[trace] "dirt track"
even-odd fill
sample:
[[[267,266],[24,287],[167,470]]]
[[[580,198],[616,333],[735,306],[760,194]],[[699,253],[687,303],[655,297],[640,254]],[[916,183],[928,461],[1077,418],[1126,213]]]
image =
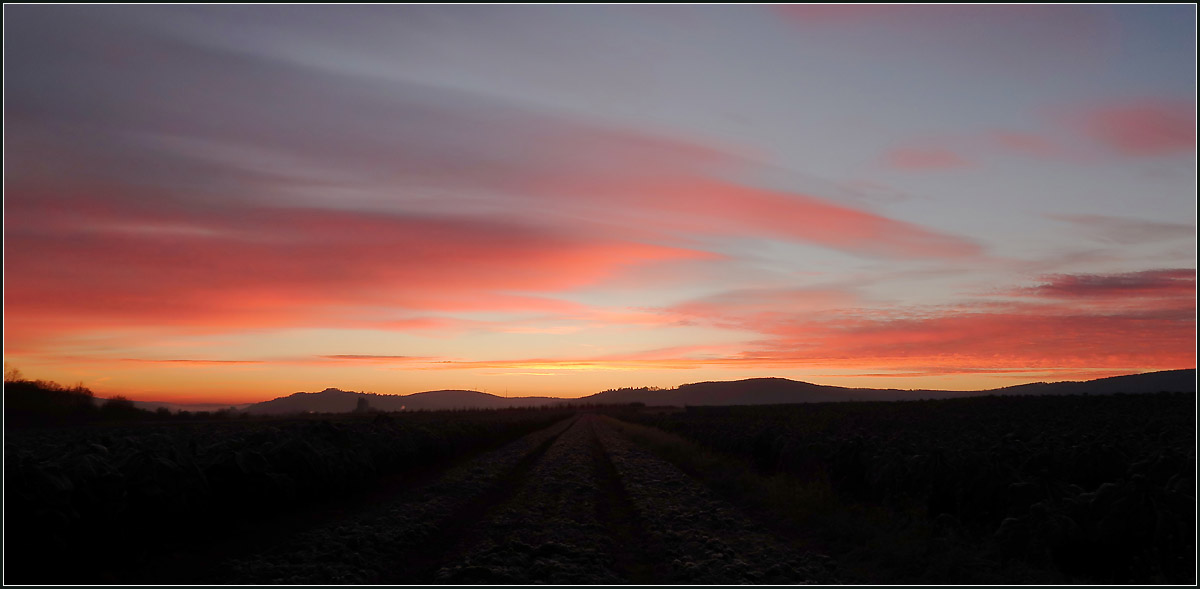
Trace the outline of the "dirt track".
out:
[[[770,533],[687,475],[622,437],[599,416],[585,414],[533,434],[449,470],[431,482],[405,490],[359,513],[320,525],[257,553],[228,558],[214,568],[211,583],[361,584],[463,584],[836,583],[828,559],[809,555]]]

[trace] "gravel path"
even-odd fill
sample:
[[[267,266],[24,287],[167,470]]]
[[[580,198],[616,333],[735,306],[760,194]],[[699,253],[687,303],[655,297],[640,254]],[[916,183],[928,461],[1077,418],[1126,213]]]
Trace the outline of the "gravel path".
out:
[[[625,582],[625,576],[617,569],[611,532],[600,517],[600,508],[606,488],[601,482],[594,456],[595,440],[591,430],[591,416],[585,415],[560,437],[541,459],[512,498],[497,509],[464,537],[457,550],[437,572],[433,582],[458,584],[608,584]]]

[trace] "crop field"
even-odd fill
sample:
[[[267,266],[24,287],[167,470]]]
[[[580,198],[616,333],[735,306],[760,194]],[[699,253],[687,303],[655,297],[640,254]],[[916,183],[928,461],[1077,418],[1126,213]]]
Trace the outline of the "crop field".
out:
[[[827,534],[858,543],[859,558],[867,560],[894,549],[904,562],[891,563],[891,580],[962,582],[968,574],[973,582],[1195,583],[1195,529],[1196,506],[1195,395],[1164,393],[1147,395],[996,397],[911,402],[827,403],[779,406],[690,408],[684,412],[637,415],[626,419],[673,433],[747,466],[752,480],[789,481],[795,494],[827,495],[822,506],[844,520],[794,509],[801,524],[828,527]],[[844,515],[871,511],[880,538],[885,528],[901,529],[891,543],[920,546],[917,552],[884,545],[872,554],[862,554],[862,531],[836,529],[847,524]],[[729,495],[745,496],[745,478],[722,481]],[[766,500],[765,508],[780,509],[782,500]]]
[[[8,430],[5,445],[5,582],[40,584],[805,584],[933,582],[1189,583],[1194,579],[1194,395],[1166,395],[971,399],[884,403],[837,403],[760,407],[713,407],[664,412],[636,408],[406,413],[270,421]]]
[[[119,582],[147,567],[155,568],[182,554],[210,552],[213,546],[229,544],[231,531],[247,524],[283,529],[323,508],[369,499],[370,494],[408,485],[456,460],[507,442],[562,420],[568,412],[531,411],[408,413],[352,419],[346,417],[269,421],[7,430],[5,442],[5,581],[22,583]],[[166,574],[182,582],[203,570],[171,570]],[[61,564],[67,554],[70,566]]]

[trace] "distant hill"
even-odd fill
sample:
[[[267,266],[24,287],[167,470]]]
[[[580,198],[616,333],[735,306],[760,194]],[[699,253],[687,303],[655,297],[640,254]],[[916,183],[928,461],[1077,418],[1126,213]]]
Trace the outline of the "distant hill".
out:
[[[1035,383],[1013,386],[984,392],[988,394],[1021,395],[1066,394],[1104,394],[1127,393],[1132,394],[1162,392],[1196,392],[1197,373],[1195,369],[1182,369],[1112,377],[1087,381],[1068,381],[1053,383]]]
[[[1184,369],[1114,377],[1087,381],[1071,381],[1052,383],[1036,383],[979,391],[964,391],[851,388],[820,385],[780,378],[758,378],[735,381],[722,381],[687,384],[667,390],[627,389],[608,391],[581,398],[578,402],[593,403],[623,403],[640,402],[650,405],[743,405],[851,401],[881,401],[956,398],[989,395],[1030,395],[1144,393],[1161,392],[1196,392],[1196,369]]]
[[[389,395],[343,391],[334,387],[316,393],[298,392],[291,395],[253,404],[245,408],[246,413],[274,415],[312,412],[323,413],[341,413],[354,411],[358,405],[359,399],[366,399],[369,408],[382,411],[423,410],[445,410],[449,409],[527,407],[561,403],[563,399],[544,397],[527,397],[507,398],[481,392],[464,390],[446,390],[422,392],[406,395]]]
[[[344,391],[334,388],[315,393],[301,392],[248,406],[244,411],[254,414],[290,414],[310,412],[337,413],[354,411],[360,398],[365,398],[370,408],[382,411],[525,407],[571,403],[588,404],[625,404],[637,402],[649,405],[746,405],[852,401],[883,401],[957,398],[988,395],[1035,395],[1139,393],[1196,391],[1196,369],[1184,369],[1114,377],[1080,382],[1034,383],[980,391],[957,391],[853,388],[822,385],[780,378],[765,378],[685,384],[673,389],[640,388],[611,390],[579,398],[523,397],[502,397],[476,391],[458,390],[431,391],[404,395],[385,395]]]

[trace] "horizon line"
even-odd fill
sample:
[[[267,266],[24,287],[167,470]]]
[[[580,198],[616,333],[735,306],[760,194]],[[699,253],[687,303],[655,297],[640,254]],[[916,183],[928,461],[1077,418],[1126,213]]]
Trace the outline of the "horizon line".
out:
[[[94,396],[98,399],[109,399],[119,395],[139,403],[154,403],[168,405],[248,406],[277,399],[286,398],[296,394],[318,394],[332,389],[347,393],[364,394],[393,397],[403,397],[427,393],[456,391],[476,393],[508,399],[544,398],[569,401],[587,398],[607,391],[627,389],[631,390],[656,388],[651,386],[621,387],[610,388],[576,397],[557,397],[542,395],[525,395],[515,396],[510,392],[504,396],[475,389],[433,389],[408,393],[379,393],[364,391],[345,390],[337,387],[329,387],[315,391],[298,391],[256,401],[229,403],[211,401],[207,402],[184,402],[135,399],[119,393],[106,397]],[[1194,367],[1180,368],[1131,373],[1085,380],[1046,380],[1025,382],[1001,387],[981,389],[940,389],[918,388],[876,387],[850,387],[822,384],[814,382],[774,376],[751,377],[727,380],[711,380],[682,383],[673,387],[656,389],[663,391],[677,390],[681,387],[699,384],[741,382],[752,380],[783,380],[824,387],[850,390],[905,391],[924,391],[944,393],[969,393],[995,391],[1036,384],[1052,384],[1078,382],[1089,382],[1156,373],[1192,370],[1198,369]]]

